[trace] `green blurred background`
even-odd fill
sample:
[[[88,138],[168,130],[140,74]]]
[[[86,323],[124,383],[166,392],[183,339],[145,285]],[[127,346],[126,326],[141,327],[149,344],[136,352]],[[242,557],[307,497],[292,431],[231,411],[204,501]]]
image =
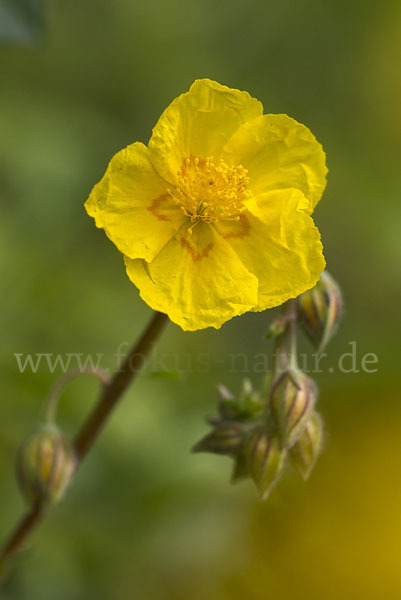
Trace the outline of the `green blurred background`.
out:
[[[330,181],[315,216],[322,233],[329,270],[342,283],[346,308],[341,330],[329,347],[329,359],[318,379],[321,395],[319,403],[328,431],[325,451],[306,485],[291,470],[266,503],[260,504],[251,483],[229,486],[230,463],[226,458],[189,454],[190,446],[207,431],[203,416],[214,411],[217,381],[237,390],[244,375],[251,375],[258,384],[262,376],[230,368],[226,358],[232,353],[245,353],[251,367],[255,354],[272,350],[262,337],[275,312],[248,315],[228,322],[222,329],[185,334],[172,324],[160,343],[159,352],[172,354],[174,367],[184,372],[178,382],[144,375],[129,392],[79,474],[66,499],[30,541],[0,595],[1,600],[120,600],[133,597],[160,600],[291,599],[397,599],[401,598],[400,303],[401,3],[397,0],[285,0],[213,1],[51,0],[42,6],[39,0],[0,0],[0,219],[1,327],[0,428],[1,536],[8,534],[24,507],[14,483],[13,462],[16,448],[37,418],[45,392],[56,378],[43,363],[36,373],[18,371],[14,353],[104,353],[103,366],[113,367],[118,345],[134,340],[151,314],[126,277],[119,253],[86,215],[82,204],[115,151],[137,139],[146,142],[160,113],[175,96],[187,89],[195,78],[208,77],[249,92],[263,102],[266,112],[286,113],[309,126],[326,149]],[[71,385],[64,397],[59,416],[69,433],[75,430],[96,397],[96,383],[84,379]],[[378,355],[378,372],[341,373],[335,366],[340,354],[350,351],[349,341],[356,341],[358,364],[366,352]],[[193,366],[199,353],[210,353],[210,370],[202,374]]]

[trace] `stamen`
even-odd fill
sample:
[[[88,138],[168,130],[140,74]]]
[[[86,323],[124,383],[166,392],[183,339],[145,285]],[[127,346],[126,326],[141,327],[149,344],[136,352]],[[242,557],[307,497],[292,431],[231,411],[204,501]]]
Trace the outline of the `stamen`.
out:
[[[192,234],[192,230],[198,222],[212,223],[218,220],[225,220],[238,221],[245,210],[244,201],[249,195],[247,170],[240,165],[236,166],[229,166],[221,158],[216,165],[212,156],[203,159],[198,157],[186,158],[177,174],[177,184],[175,188],[169,189],[168,193],[194,225],[187,230]]]

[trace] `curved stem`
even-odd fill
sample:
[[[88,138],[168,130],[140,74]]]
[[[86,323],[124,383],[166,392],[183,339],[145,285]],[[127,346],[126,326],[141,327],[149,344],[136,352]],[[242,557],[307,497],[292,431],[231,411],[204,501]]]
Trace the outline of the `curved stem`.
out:
[[[66,386],[73,380],[83,375],[92,375],[101,380],[105,386],[109,383],[110,379],[107,373],[102,369],[94,367],[88,367],[84,369],[79,369],[79,368],[71,370],[64,374],[55,384],[51,389],[45,402],[44,415],[44,421],[49,423],[54,421],[55,419],[57,409],[60,398]]]
[[[139,372],[143,369],[146,358],[152,350],[153,345],[161,333],[168,320],[166,315],[156,312],[141,337],[128,354],[124,363],[111,379],[104,380],[105,384],[99,399],[92,412],[79,431],[74,440],[74,446],[78,463],[82,461],[96,440],[117,404],[130,384]],[[37,527],[45,514],[45,507],[39,503],[33,506],[20,521],[0,553],[0,568],[22,547],[26,540]],[[56,385],[49,397],[47,405],[51,415],[57,404],[57,400],[62,388]],[[67,378],[62,378],[64,385],[72,378],[72,374]],[[91,372],[91,374],[99,376],[103,379],[103,374]]]

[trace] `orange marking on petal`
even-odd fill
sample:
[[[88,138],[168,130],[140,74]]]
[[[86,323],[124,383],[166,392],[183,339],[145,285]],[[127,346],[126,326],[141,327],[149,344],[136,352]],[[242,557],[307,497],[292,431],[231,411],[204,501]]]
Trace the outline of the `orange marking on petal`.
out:
[[[159,211],[160,205],[170,199],[170,198],[169,194],[162,194],[162,195],[152,201],[152,203],[148,208],[148,209],[158,220],[163,221],[170,221],[170,217],[169,219],[165,214],[161,214]]]
[[[231,231],[223,236],[226,239],[238,238],[242,238],[249,234],[251,227],[246,215],[243,214],[239,216],[240,227],[239,231]]]
[[[182,236],[179,241],[181,245],[190,255],[194,262],[199,261],[207,257],[209,253],[212,249],[214,245],[213,243],[209,243],[201,252],[197,252],[195,247],[186,239]]]

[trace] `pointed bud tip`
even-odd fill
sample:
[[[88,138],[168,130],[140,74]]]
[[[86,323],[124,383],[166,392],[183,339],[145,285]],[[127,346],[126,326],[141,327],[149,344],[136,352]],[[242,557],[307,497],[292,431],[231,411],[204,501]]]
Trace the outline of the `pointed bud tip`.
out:
[[[217,384],[217,389],[221,399],[224,400],[234,401],[234,396],[231,392],[226,386],[222,384]]]
[[[290,450],[290,458],[292,463],[299,472],[304,480],[307,480],[311,473],[318,457],[322,449],[323,443],[324,424],[322,418],[317,412],[313,412],[310,417],[301,436]]]
[[[281,317],[273,321],[270,326],[265,336],[267,340],[274,338],[282,334],[285,328],[286,322],[286,320]]]
[[[291,447],[299,437],[304,429],[316,402],[317,396],[317,387],[313,380],[300,371],[290,368],[280,374],[274,383],[271,389],[270,400],[272,412],[274,417],[282,444],[287,447]]]
[[[315,287],[305,292],[298,297],[298,309],[300,322],[305,332],[312,342],[318,348],[318,352],[321,353],[335,333],[342,315],[343,305],[343,300],[341,291],[339,286],[328,272],[324,271]]]
[[[259,427],[254,430],[248,440],[246,451],[248,471],[254,482],[258,490],[262,500],[267,499],[271,490],[277,483],[280,477],[285,463],[286,453],[282,447],[277,437],[270,435],[263,429]]]
[[[204,452],[208,452],[217,454],[234,455],[241,443],[243,438],[243,425],[240,423],[234,423],[220,423],[209,433],[193,446],[191,451],[195,453]]]

